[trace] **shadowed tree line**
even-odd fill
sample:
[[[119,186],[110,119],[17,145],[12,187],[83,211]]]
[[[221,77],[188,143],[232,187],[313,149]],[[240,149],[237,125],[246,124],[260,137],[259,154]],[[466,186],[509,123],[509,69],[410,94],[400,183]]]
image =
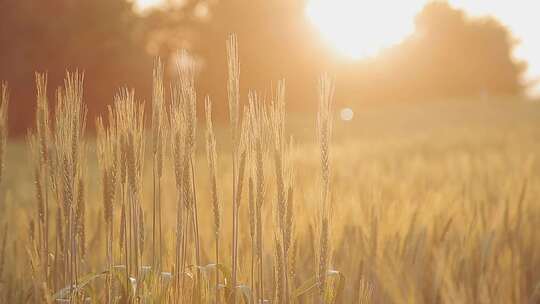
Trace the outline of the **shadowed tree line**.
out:
[[[516,43],[506,28],[493,18],[470,18],[462,11],[454,9],[444,2],[433,2],[425,7],[416,18],[416,29],[413,35],[400,44],[385,51],[375,60],[348,67],[341,78],[347,83],[341,93],[346,96],[370,100],[409,100],[497,95],[520,95],[525,89],[521,78],[527,65],[512,58],[512,50]]]
[[[85,72],[85,99],[89,105],[88,109],[90,119],[104,110],[106,104],[111,103],[114,91],[120,86],[127,85],[139,88],[142,92],[150,90],[152,61],[145,51],[144,44],[144,20],[137,16],[128,2],[116,0],[52,0],[48,1],[32,0],[0,0],[0,79],[8,82],[11,94],[10,123],[15,134],[25,134],[26,130],[33,118],[35,98],[34,72],[48,72],[49,96],[53,101],[55,92],[52,90],[62,84],[66,69],[73,70],[78,69]]]
[[[227,0],[190,0],[178,5],[171,1],[166,7],[142,14],[135,12],[132,4],[123,0],[17,0],[0,0],[0,79],[9,82],[13,104],[10,108],[11,134],[23,134],[32,120],[35,89],[33,75],[35,71],[48,71],[50,89],[60,85],[66,69],[79,69],[85,71],[85,99],[88,104],[90,121],[110,104],[118,86],[134,87],[140,100],[149,100],[151,84],[151,69],[155,56],[161,56],[172,78],[178,61],[177,50],[186,48],[199,68],[199,95],[212,94],[219,114],[226,109],[226,78],[225,41],[229,32],[237,33],[240,45],[241,83],[243,93],[249,88],[271,93],[269,85],[281,78],[287,78],[287,97],[292,108],[315,110],[316,78],[325,70],[337,77],[337,103],[382,102],[388,100],[411,100],[484,95],[513,95],[522,93],[521,77],[526,65],[512,59],[511,54],[515,42],[507,30],[493,18],[472,18],[442,2],[429,3],[417,16],[415,33],[398,45],[384,51],[377,58],[354,62],[336,56],[328,45],[321,41],[317,32],[304,15],[305,0]]]

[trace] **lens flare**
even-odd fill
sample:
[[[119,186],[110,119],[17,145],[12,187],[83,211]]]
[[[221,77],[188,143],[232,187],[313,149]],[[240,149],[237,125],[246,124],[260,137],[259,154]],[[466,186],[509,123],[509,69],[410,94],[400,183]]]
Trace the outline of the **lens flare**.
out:
[[[352,109],[350,108],[343,108],[340,112],[340,116],[341,120],[346,121],[350,121],[353,119],[354,113]]]

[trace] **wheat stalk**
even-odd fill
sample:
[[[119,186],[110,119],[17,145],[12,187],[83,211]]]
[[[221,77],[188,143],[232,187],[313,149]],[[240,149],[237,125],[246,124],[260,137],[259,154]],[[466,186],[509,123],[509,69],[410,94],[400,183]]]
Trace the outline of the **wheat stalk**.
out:
[[[212,104],[210,99],[207,95],[205,102],[206,127],[206,152],[208,165],[210,173],[210,180],[211,196],[212,208],[214,223],[215,245],[215,261],[216,265],[219,265],[219,243],[221,223],[221,208],[218,195],[217,182],[217,163],[216,140],[213,129],[212,114]],[[215,299],[216,303],[219,302],[219,271],[216,271],[215,280]]]
[[[277,234],[274,237],[274,290],[275,288],[274,297],[274,303],[286,303],[286,298],[284,289],[284,285],[283,274],[285,273],[284,264],[284,260],[283,251],[281,246],[282,242],[278,239],[280,238]]]
[[[162,246],[161,242],[162,230],[161,186],[161,181],[163,175],[164,143],[166,128],[165,129],[166,113],[164,107],[165,102],[164,95],[163,72],[163,66],[159,58],[155,64],[153,75],[152,115],[152,152],[153,160],[153,202],[152,233],[152,248],[153,266],[157,272],[161,266],[162,254]]]
[[[319,227],[318,259],[317,272],[320,301],[324,303],[327,292],[327,273],[329,268],[331,252],[329,239],[330,235],[330,216],[329,207],[330,175],[330,143],[332,131],[332,101],[334,89],[333,81],[328,75],[324,75],[320,78],[319,85],[319,107],[317,119],[317,137],[319,142],[320,154],[321,176],[321,203],[319,213]]]
[[[7,85],[6,83],[0,83],[0,187],[2,181],[5,159],[5,154],[8,131],[8,119],[7,115],[8,107],[8,101],[9,97]],[[0,244],[0,281],[2,281],[3,272],[4,268],[6,253],[5,254],[8,228],[8,224],[6,223],[3,229],[4,231],[1,243]],[[2,204],[0,204],[1,208],[7,208]],[[0,203],[2,200],[0,197]]]
[[[171,95],[170,122],[169,133],[171,137],[170,141],[171,145],[171,154],[174,172],[177,197],[177,201],[176,208],[177,208],[175,233],[176,235],[175,265],[175,284],[174,291],[176,299],[181,297],[180,291],[183,291],[183,278],[182,274],[185,264],[183,250],[185,242],[184,228],[186,220],[184,220],[185,214],[183,200],[183,192],[184,162],[183,162],[185,150],[183,147],[186,127],[183,119],[182,106],[183,101],[180,97],[180,93],[178,87],[173,87]]]
[[[288,303],[291,299],[290,292],[289,263],[290,259],[289,252],[293,230],[293,190],[294,186],[293,171],[290,162],[290,151],[292,148],[292,138],[287,148],[285,137],[285,85],[284,81],[279,81],[277,89],[276,98],[272,101],[270,115],[270,136],[273,142],[273,153],[276,181],[277,200],[274,208],[276,227],[280,234],[277,239],[280,243],[280,257],[282,261],[284,271],[280,273],[275,273],[280,277],[276,278],[283,284],[283,294],[281,298],[284,303]]]
[[[123,218],[123,222],[121,226],[122,231],[121,235],[124,252],[124,258],[126,262],[126,288],[132,284],[128,281],[132,275],[139,280],[141,276],[141,269],[144,244],[144,229],[142,219],[143,214],[142,203],[142,176],[144,164],[145,139],[144,130],[144,103],[136,103],[133,91],[123,89],[115,97],[114,105],[109,112],[112,119],[108,122],[115,124],[111,126],[117,137],[117,154],[119,158],[118,164],[120,172],[121,199]]]
[[[8,103],[9,97],[8,88],[6,83],[0,83],[0,184],[2,181],[6,146],[8,131],[8,119],[7,115],[8,107]]]
[[[249,134],[247,141],[249,145],[251,175],[250,180],[253,184],[253,198],[251,198],[253,206],[252,217],[254,217],[250,222],[253,227],[254,245],[256,254],[257,270],[257,290],[256,295],[257,301],[264,301],[263,244],[263,236],[262,229],[263,225],[262,214],[262,209],[264,201],[265,186],[264,167],[265,153],[267,149],[268,142],[266,137],[268,133],[267,110],[264,105],[258,94],[254,92],[250,92],[248,96],[249,98],[249,104],[245,116],[249,126]]]
[[[105,129],[101,117],[96,120],[97,140],[97,148],[98,164],[102,173],[102,190],[103,202],[104,218],[106,225],[106,249],[107,263],[109,271],[107,282],[107,301],[109,304],[112,300],[112,268],[114,259],[113,254],[113,243],[114,235],[113,231],[114,207],[116,195],[117,183],[117,176],[118,160],[117,137],[113,129]],[[110,117],[111,123],[114,127],[114,117]]]
[[[3,276],[4,270],[4,268],[6,257],[7,240],[8,232],[9,225],[6,223],[3,228],[4,233],[2,235],[2,240],[0,244],[0,279],[1,281]]]
[[[57,98],[54,134],[55,162],[59,167],[56,173],[59,183],[56,189],[59,202],[63,208],[65,219],[64,226],[67,231],[66,235],[68,245],[65,250],[65,267],[70,287],[77,285],[79,266],[83,252],[79,253],[82,243],[82,228],[84,201],[84,165],[83,160],[85,153],[85,147],[83,139],[86,125],[86,108],[82,101],[83,95],[83,75],[78,73],[71,73],[67,72],[63,87],[57,90]],[[70,299],[77,296],[71,292]]]
[[[239,162],[241,155],[238,150],[240,131],[239,119],[240,103],[239,81],[240,71],[237,40],[235,35],[230,35],[227,41],[228,73],[228,81],[227,85],[229,112],[232,139],[233,191],[233,216],[232,220],[233,232],[231,261],[232,273],[232,289],[230,299],[231,303],[236,303],[237,268],[238,232],[238,207],[240,194],[238,190],[241,178],[238,171]]]
[[[43,276],[46,280],[50,280],[48,259],[49,245],[48,237],[49,227],[49,216],[48,212],[49,206],[49,189],[52,184],[54,173],[51,169],[51,157],[50,153],[51,149],[51,128],[49,118],[49,111],[47,97],[47,79],[45,75],[40,74],[36,74],[37,99],[36,100],[36,130],[28,135],[28,140],[34,172],[34,179],[36,187],[36,191],[38,218],[39,250],[41,259],[40,263],[43,267]]]

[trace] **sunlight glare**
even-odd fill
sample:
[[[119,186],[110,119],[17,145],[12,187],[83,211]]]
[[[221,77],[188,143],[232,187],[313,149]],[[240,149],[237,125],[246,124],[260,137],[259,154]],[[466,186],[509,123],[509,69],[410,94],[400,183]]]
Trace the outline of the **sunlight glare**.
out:
[[[368,1],[356,0],[310,0],[306,8],[306,15],[321,33],[325,40],[341,53],[354,59],[376,55],[380,50],[397,44],[414,31],[414,17],[421,9],[424,1],[420,0],[399,1],[389,0]]]
[[[135,3],[138,9],[143,10],[149,9],[158,6],[164,2],[163,0],[136,0]]]

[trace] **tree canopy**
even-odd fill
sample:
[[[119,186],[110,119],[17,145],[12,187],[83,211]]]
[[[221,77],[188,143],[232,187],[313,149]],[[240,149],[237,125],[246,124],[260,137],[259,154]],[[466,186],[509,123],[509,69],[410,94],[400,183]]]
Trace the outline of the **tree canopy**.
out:
[[[218,109],[217,114],[226,110],[226,59],[225,40],[229,33],[236,33],[240,44],[241,76],[242,91],[254,87],[269,96],[269,84],[283,78],[287,79],[289,104],[298,109],[314,108],[316,93],[316,81],[321,72],[328,71],[337,77],[337,102],[378,102],[386,100],[409,100],[466,96],[482,94],[521,94],[525,88],[520,79],[527,65],[512,58],[512,51],[516,43],[507,29],[493,18],[473,18],[443,2],[431,2],[417,15],[415,32],[401,43],[384,51],[375,58],[356,62],[338,59],[305,17],[305,0],[192,0],[142,14],[136,13],[131,2],[124,0],[17,0],[0,0],[0,80],[8,81],[14,106],[10,107],[13,133],[23,133],[32,121],[34,101],[33,72],[48,72],[50,89],[60,85],[66,69],[85,71],[85,98],[89,106],[89,122],[97,114],[103,112],[120,86],[134,87],[139,98],[148,99],[150,95],[152,61],[158,55],[173,71],[178,49],[186,48],[199,64],[199,94],[212,94]]]

